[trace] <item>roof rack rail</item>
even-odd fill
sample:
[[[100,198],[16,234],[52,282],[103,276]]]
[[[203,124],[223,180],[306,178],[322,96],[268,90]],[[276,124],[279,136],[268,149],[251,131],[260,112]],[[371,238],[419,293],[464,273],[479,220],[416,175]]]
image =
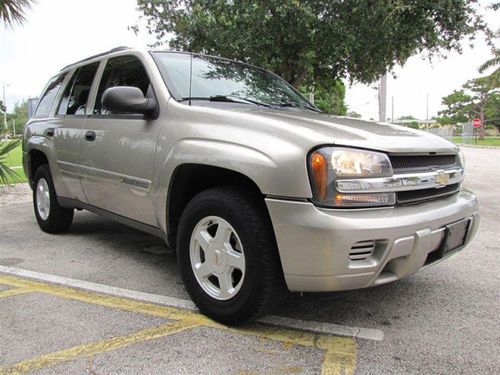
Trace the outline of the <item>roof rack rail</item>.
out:
[[[66,69],[77,64],[93,59],[99,57],[104,56],[110,53],[117,52],[130,49],[130,47],[124,46],[118,46],[107,51],[93,55],[91,56],[78,61],[67,65],[62,68],[61,71]]]

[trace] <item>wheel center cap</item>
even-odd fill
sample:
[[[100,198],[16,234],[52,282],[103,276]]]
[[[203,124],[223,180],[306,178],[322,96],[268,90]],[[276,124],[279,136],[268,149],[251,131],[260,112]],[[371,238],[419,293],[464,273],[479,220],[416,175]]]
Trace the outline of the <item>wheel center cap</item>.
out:
[[[213,258],[213,262],[215,266],[221,266],[222,264],[223,259],[222,258],[222,254],[219,250],[215,250],[214,253]]]

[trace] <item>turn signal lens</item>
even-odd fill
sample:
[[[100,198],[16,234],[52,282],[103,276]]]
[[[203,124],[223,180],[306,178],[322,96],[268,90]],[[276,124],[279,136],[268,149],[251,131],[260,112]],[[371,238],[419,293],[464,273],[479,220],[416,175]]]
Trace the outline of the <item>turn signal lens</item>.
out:
[[[337,193],[335,196],[335,205],[344,207],[353,206],[370,206],[391,205],[395,204],[395,193],[383,193],[361,194],[343,194]]]
[[[328,177],[327,162],[324,156],[318,152],[314,152],[311,156],[311,168],[315,185],[317,196],[321,199],[325,199],[327,192]]]

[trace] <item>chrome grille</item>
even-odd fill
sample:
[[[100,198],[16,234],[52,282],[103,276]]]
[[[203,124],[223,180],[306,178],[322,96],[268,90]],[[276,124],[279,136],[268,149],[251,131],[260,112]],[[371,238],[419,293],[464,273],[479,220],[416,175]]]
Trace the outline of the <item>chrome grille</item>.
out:
[[[458,155],[389,155],[390,160],[395,174],[411,174],[412,172],[419,173],[440,170],[448,170],[453,168],[460,167]],[[450,183],[452,184],[439,188],[430,188],[404,191],[398,192],[396,197],[397,204],[408,204],[417,203],[423,201],[442,198],[460,191],[460,183]]]
[[[397,204],[406,204],[418,202],[425,200],[435,199],[447,196],[455,193],[459,191],[460,184],[453,184],[440,188],[434,188],[430,189],[414,190],[399,192],[397,194]]]
[[[405,172],[415,170],[431,170],[437,168],[447,168],[455,166],[458,164],[457,157],[456,155],[412,155],[414,156],[406,155],[389,155],[393,170],[397,173]]]

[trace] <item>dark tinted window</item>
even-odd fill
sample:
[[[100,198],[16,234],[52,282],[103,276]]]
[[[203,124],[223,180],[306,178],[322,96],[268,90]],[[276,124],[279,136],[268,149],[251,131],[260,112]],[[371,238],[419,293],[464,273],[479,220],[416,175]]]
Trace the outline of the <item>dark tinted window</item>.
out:
[[[39,101],[34,117],[46,117],[48,116],[54,100],[58,93],[61,87],[66,74],[62,74],[52,78],[49,82],[46,88]]]
[[[167,52],[155,52],[153,55],[162,72],[166,73],[164,77],[169,88],[176,99],[181,100],[189,97],[208,100],[217,96],[227,96],[235,100],[246,99],[272,105],[282,105],[286,107],[304,107],[311,108],[310,104],[290,85],[286,81],[267,71],[242,63],[214,57]]]
[[[84,115],[89,95],[93,80],[99,65],[99,61],[79,68],[76,71],[65,89],[61,99],[57,113],[60,115]]]
[[[101,114],[105,115],[110,114],[107,110],[103,109],[101,101],[104,91],[108,88],[118,86],[130,86],[137,87],[142,91],[145,96],[151,97],[152,93],[150,87],[150,81],[143,65],[138,58],[131,56],[121,56],[109,60],[106,65],[99,88],[94,109],[94,114]]]

